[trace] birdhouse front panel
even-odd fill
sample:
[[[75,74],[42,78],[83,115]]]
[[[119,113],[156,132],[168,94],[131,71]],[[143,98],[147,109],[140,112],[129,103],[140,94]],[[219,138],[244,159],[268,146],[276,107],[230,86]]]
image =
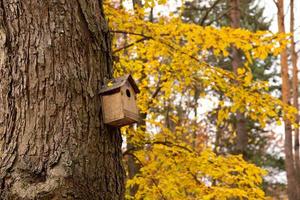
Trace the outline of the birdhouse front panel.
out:
[[[114,125],[110,123],[112,123],[120,119],[123,119],[124,117],[122,98],[120,92],[117,92],[117,93],[106,95],[102,97],[104,121],[104,123]]]

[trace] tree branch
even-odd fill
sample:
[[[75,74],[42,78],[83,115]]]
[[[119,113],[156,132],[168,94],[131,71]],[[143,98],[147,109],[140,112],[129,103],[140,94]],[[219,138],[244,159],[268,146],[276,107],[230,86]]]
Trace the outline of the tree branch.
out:
[[[151,181],[155,186],[158,190],[160,194],[160,196],[161,196],[163,200],[167,200],[167,199],[164,195],[160,188],[159,187],[157,183],[153,178],[149,177]],[[130,155],[137,160],[142,167],[146,167],[145,166],[139,158],[132,153],[128,153],[128,155]]]
[[[221,0],[216,0],[210,8],[208,9],[207,10],[204,15],[200,23],[201,26],[203,26],[205,21],[207,18],[209,14],[214,8],[215,7],[216,7],[218,3],[220,3]]]
[[[157,144],[164,145],[168,147],[177,147],[181,149],[185,150],[190,153],[191,153],[195,152],[191,149],[185,146],[180,145],[172,143],[173,142],[165,141],[155,141],[153,142],[145,142],[144,145],[153,145]],[[124,156],[129,155],[134,151],[136,151],[141,149],[144,147],[133,147],[129,149],[128,149],[122,153],[123,155]]]
[[[150,38],[153,38],[148,36],[147,36],[141,33],[130,32],[122,30],[110,30],[111,33],[114,33],[127,34],[139,36]]]
[[[113,55],[114,54],[122,50],[124,50],[134,45],[135,44],[139,43],[146,40],[149,40],[150,38],[145,37],[143,38],[142,38],[134,42],[124,46],[120,48],[113,51]]]
[[[225,16],[227,14],[229,13],[227,12],[230,12],[232,8],[230,8],[226,10],[218,16],[217,17],[216,19],[212,20],[205,25],[208,26],[209,26],[214,22]]]

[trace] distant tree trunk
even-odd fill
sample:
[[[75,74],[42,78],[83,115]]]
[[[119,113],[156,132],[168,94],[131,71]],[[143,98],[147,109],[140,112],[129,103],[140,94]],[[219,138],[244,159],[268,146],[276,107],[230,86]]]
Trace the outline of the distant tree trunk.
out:
[[[288,196],[290,200],[298,200],[297,195],[297,186],[296,188],[297,183],[294,165],[293,147],[292,136],[292,130],[291,123],[287,120],[285,120],[285,141],[284,145],[285,149],[285,165],[287,176],[287,183],[288,181],[287,188]],[[290,104],[290,88],[288,70],[288,60],[287,49],[285,49],[281,52],[280,57],[281,66],[282,88],[282,101],[287,104]],[[278,32],[281,33],[285,33],[284,12],[284,0],[278,0],[277,2],[278,14]]]
[[[246,120],[243,114],[238,111],[236,114],[236,144],[235,153],[242,154],[246,157],[246,150],[248,142],[248,137],[246,125]],[[240,28],[240,7],[239,9],[240,4],[239,0],[229,0],[230,14],[231,27],[234,28]],[[239,51],[239,50],[234,47],[233,46],[231,54],[232,58],[232,65],[234,73],[237,74],[238,67],[239,68],[242,64],[241,55]]]
[[[294,0],[291,0],[291,9],[290,16],[291,14],[290,27],[290,32],[294,34],[291,37],[291,52],[293,71],[293,105],[298,111],[299,107],[299,103],[298,100],[299,96],[298,89],[298,74],[297,59],[298,61],[297,54],[295,49],[294,32]],[[300,171],[299,162],[299,128],[295,128],[295,143],[294,145],[296,170],[299,171]],[[299,113],[297,113],[296,118],[296,123],[299,124]]]
[[[137,5],[137,7],[142,7],[143,5],[141,0],[132,0],[132,3],[134,7],[135,9]]]
[[[128,174],[128,178],[131,179],[135,177],[139,172],[141,167],[136,158],[131,155],[129,155],[127,160]],[[144,128],[146,125],[146,115],[145,113],[141,113],[140,116],[140,121],[137,125],[143,127],[141,131],[146,131],[146,129]],[[129,192],[132,197],[134,197],[138,190],[138,185],[135,184],[130,188]],[[130,140],[132,139],[128,137],[127,148],[127,150],[132,150],[136,149],[136,145]]]
[[[101,100],[98,91],[105,78],[110,78],[112,74],[112,66],[110,36],[103,12],[101,1],[67,0],[0,0],[0,160],[0,199],[124,199],[124,171],[122,165],[121,143],[122,139],[118,129],[104,125],[101,110]]]
[[[139,172],[140,168],[140,167],[135,158],[131,155],[129,155],[127,160],[128,174],[128,179],[133,179],[135,175]],[[134,197],[138,189],[138,185],[134,184],[129,190],[130,196]],[[136,147],[130,142],[128,143],[127,144],[127,150],[133,149]]]
[[[136,159],[133,155],[129,155],[126,164],[127,164],[128,172],[128,177],[126,178],[130,179],[134,178],[139,172],[141,167],[137,160]],[[145,127],[146,127],[146,121],[147,114],[145,113],[141,113],[140,116],[140,122],[136,125],[141,126],[145,128],[142,128],[142,131],[146,131]],[[127,150],[131,150],[136,148],[136,145],[132,142],[132,138],[128,137],[127,138],[126,142],[127,144],[126,146]],[[141,0],[132,0],[132,4],[134,8],[134,9],[141,8],[143,5]],[[129,189],[129,192],[130,196],[134,197],[138,190],[138,185],[136,184]],[[146,76],[145,73],[142,78],[142,79],[147,77]]]
[[[291,7],[290,16],[290,32],[292,33],[291,40],[291,53],[293,72],[292,88],[293,90],[293,105],[297,110],[296,119],[295,123],[299,125],[299,103],[298,101],[299,95],[298,88],[299,90],[298,83],[299,85],[298,76],[298,70],[297,61],[298,59],[295,47],[294,34],[295,31],[294,26],[295,25],[294,21],[294,0],[291,0],[290,3]],[[296,176],[297,184],[296,188],[297,186],[298,197],[300,197],[300,167],[299,146],[299,128],[295,126],[294,131],[295,134],[294,139],[294,151],[295,155],[294,159],[295,165],[295,169],[297,177]]]

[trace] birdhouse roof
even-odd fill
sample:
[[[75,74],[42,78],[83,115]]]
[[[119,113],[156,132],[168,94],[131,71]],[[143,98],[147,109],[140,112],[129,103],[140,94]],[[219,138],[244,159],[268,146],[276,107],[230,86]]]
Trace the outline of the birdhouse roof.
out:
[[[140,92],[136,83],[130,74],[124,76],[112,79],[111,79],[104,85],[102,87],[100,91],[100,94],[104,94],[113,93],[120,91],[120,88],[125,85],[126,82],[128,81],[132,87],[136,94]]]

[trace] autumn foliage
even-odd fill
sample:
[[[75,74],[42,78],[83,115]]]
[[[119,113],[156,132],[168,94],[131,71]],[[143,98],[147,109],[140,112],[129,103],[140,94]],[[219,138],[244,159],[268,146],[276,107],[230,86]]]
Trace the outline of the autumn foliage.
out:
[[[149,15],[149,10],[152,6],[166,2],[145,1],[144,7],[137,7],[129,9],[114,2],[105,2],[105,9],[113,37],[113,48],[115,63],[115,76],[131,73],[138,82],[141,93],[138,97],[139,107],[146,123],[136,127],[127,127],[122,129],[125,138],[133,144],[135,148],[123,150],[125,156],[133,156],[141,168],[134,178],[127,181],[128,190],[134,185],[138,185],[138,190],[134,196],[127,195],[127,199],[254,199],[265,199],[265,195],[261,187],[263,177],[267,172],[246,161],[239,155],[216,155],[211,149],[212,145],[207,140],[208,135],[205,130],[205,126],[196,114],[198,103],[194,101],[195,97],[210,99],[219,108],[212,111],[217,115],[217,125],[221,125],[238,111],[264,128],[270,120],[276,120],[279,125],[282,119],[294,121],[296,110],[269,94],[269,87],[267,82],[254,80],[250,66],[253,62],[266,59],[269,54],[277,56],[287,44],[288,35],[276,34],[266,31],[251,32],[244,29],[234,29],[227,27],[218,28],[210,26],[203,27],[195,24],[182,22],[180,12],[161,15],[154,20],[148,20],[145,16]],[[237,74],[215,65],[211,58],[215,60],[228,60],[230,56],[230,51],[233,46],[243,53],[244,64],[238,70]],[[215,91],[221,94],[225,97],[221,99],[211,98],[209,94]]]

